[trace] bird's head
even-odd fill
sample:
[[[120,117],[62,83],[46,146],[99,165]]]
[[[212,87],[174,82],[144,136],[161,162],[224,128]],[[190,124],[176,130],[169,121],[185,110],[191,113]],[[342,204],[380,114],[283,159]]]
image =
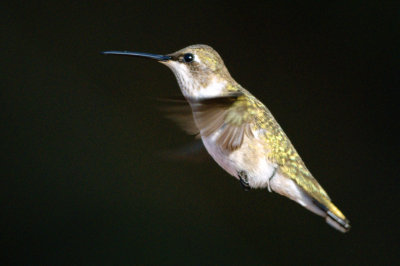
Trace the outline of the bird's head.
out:
[[[149,58],[157,60],[170,68],[174,72],[184,96],[195,98],[206,98],[220,96],[226,93],[226,85],[232,79],[222,59],[214,49],[206,45],[192,45],[173,53],[165,55],[161,55],[137,52],[126,52],[112,51],[104,52],[104,54],[110,54],[125,55]]]

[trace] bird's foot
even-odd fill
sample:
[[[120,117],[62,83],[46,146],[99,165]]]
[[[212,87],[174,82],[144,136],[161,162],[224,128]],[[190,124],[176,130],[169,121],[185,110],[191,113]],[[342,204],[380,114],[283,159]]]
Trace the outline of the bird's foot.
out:
[[[250,186],[248,180],[247,173],[244,171],[238,171],[238,175],[240,183],[244,191],[246,191],[250,190]]]
[[[270,185],[271,180],[272,180],[276,173],[277,168],[275,167],[273,172],[271,176],[269,177],[268,182],[268,191],[271,192],[272,192]]]

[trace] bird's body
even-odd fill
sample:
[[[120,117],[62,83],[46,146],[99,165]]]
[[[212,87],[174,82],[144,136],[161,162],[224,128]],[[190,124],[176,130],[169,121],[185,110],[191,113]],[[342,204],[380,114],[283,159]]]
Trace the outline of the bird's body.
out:
[[[249,92],[237,83],[230,75],[218,53],[208,46],[204,45],[193,45],[166,56],[153,57],[169,67],[174,72],[182,92],[192,109],[192,117],[180,119],[179,123],[185,128],[190,128],[191,133],[198,134],[208,152],[217,163],[227,172],[238,179],[245,188],[265,188],[285,196],[297,202],[311,211],[326,218],[327,222],[338,230],[345,232],[350,228],[348,220],[332,202],[325,191],[311,174],[286,135],[268,109],[256,98]],[[131,53],[130,55],[150,57],[149,54]]]

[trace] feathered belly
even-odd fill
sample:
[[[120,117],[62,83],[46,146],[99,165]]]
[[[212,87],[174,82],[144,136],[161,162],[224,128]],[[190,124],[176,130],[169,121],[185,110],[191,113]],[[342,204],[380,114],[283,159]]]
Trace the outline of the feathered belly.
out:
[[[312,199],[292,180],[282,175],[276,165],[268,160],[268,151],[262,142],[252,139],[245,138],[240,148],[231,152],[224,150],[216,143],[217,134],[214,134],[208,137],[202,137],[204,145],[209,153],[218,164],[226,171],[233,176],[239,179],[238,174],[239,171],[245,171],[247,175],[249,184],[251,188],[264,188],[268,187],[274,191],[291,199],[319,215],[324,216],[323,212],[313,204]]]
[[[211,156],[218,164],[221,167],[231,175],[237,178],[238,180],[237,172],[237,168],[235,162],[229,158],[229,152],[226,151],[221,148],[215,141],[215,136],[213,139],[213,134],[212,136],[206,137],[202,137],[202,140],[205,147],[208,152]]]
[[[238,179],[238,171],[244,171],[247,173],[249,185],[253,188],[264,188],[268,186],[269,179],[273,174],[276,166],[267,160],[267,150],[261,143],[254,139],[250,140],[246,136],[240,148],[231,152],[223,149],[215,142],[218,136],[218,132],[207,137],[201,137],[204,145],[209,153],[218,164],[227,172]]]

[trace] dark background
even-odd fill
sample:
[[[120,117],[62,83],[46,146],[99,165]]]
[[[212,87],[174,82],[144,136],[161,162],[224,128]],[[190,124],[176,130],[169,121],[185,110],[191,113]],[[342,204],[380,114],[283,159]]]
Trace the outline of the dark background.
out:
[[[34,4],[26,1],[1,7],[1,85],[3,137],[2,151],[4,156],[1,177],[1,238],[5,255],[0,258],[3,262],[39,264],[134,264],[311,264],[395,263],[399,261],[398,158],[398,115],[395,111],[399,86],[399,4],[387,2],[360,2],[352,4],[258,4],[246,3],[236,7],[231,3],[142,1],[112,4],[107,1],[89,4],[64,2]],[[195,43],[209,44],[221,54],[233,77],[268,106],[292,141],[311,171],[351,221],[352,229],[348,234],[341,234],[327,225],[323,220],[283,197],[263,190],[243,192],[238,182],[223,171],[211,160],[200,162],[165,160],[159,152],[190,144],[192,139],[163,117],[155,98],[180,94],[174,75],[163,65],[141,59],[99,55],[103,50],[127,50],[160,53],[169,53]]]

